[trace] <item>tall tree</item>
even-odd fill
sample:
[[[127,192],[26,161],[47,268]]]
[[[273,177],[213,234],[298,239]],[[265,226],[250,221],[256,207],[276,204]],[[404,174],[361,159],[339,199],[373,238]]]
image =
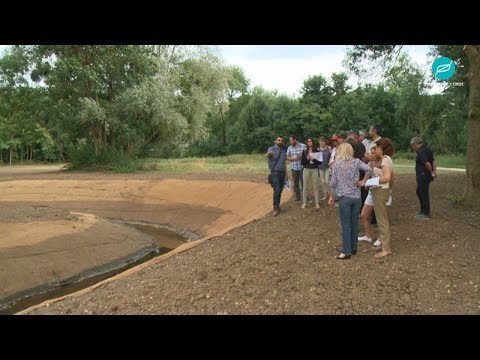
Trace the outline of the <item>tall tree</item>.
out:
[[[464,49],[469,61],[469,69],[466,77],[469,83],[469,91],[470,101],[468,133],[469,134],[467,148],[467,162],[466,166],[467,172],[467,177],[464,195],[467,199],[475,199],[480,202],[480,45],[466,45]]]
[[[469,84],[469,98],[470,96],[468,119],[468,139],[466,169],[466,179],[464,191],[464,197],[469,202],[480,203],[480,45],[466,45],[462,48],[468,59],[469,64],[466,74],[466,78]],[[350,69],[358,73],[363,69],[359,65],[364,60],[384,61],[388,62],[393,60],[400,54],[401,46],[395,45],[360,45],[351,47],[347,54],[348,63],[350,64]],[[458,58],[459,54],[452,49],[451,59]],[[450,53],[446,52],[442,54],[449,57]]]

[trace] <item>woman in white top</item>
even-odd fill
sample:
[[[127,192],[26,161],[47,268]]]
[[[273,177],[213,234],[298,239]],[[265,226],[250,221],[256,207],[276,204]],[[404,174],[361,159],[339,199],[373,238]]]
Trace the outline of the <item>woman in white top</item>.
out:
[[[374,168],[374,176],[378,176],[381,186],[371,190],[373,198],[373,203],[380,233],[380,240],[382,244],[382,251],[375,254],[375,258],[381,258],[391,254],[390,239],[390,227],[388,215],[388,208],[386,204],[390,195],[390,186],[389,184],[393,174],[393,162],[391,158],[394,152],[392,141],[387,138],[382,138],[377,141],[376,148],[376,154],[378,159],[381,159],[381,168],[377,167]]]

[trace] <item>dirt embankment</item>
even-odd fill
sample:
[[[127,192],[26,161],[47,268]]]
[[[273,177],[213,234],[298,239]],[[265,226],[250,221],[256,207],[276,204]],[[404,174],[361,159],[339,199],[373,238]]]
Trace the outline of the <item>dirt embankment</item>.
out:
[[[43,167],[32,167],[30,176],[25,168],[14,168],[11,174],[0,171],[0,221],[0,297],[2,306],[16,299],[52,288],[81,277],[90,276],[129,263],[128,257],[146,256],[156,249],[154,235],[159,233],[152,225],[172,229],[191,240],[219,235],[233,228],[264,216],[270,210],[265,189],[268,185],[252,182],[167,179],[98,179],[94,176],[88,179],[57,179],[66,175]],[[176,238],[163,240],[171,249],[182,243]],[[245,192],[253,196],[252,201],[244,202]],[[13,181],[6,180],[8,176],[21,177]],[[192,246],[192,244],[182,244],[179,250]],[[38,179],[39,175],[48,179]]]
[[[391,209],[392,255],[380,260],[373,259],[374,250],[367,244],[361,242],[358,254],[347,261],[334,260],[341,237],[338,210],[325,205],[317,212],[311,205],[303,211],[299,203],[290,200],[283,206],[284,210],[277,218],[269,215],[233,230],[222,236],[210,239],[191,249],[159,262],[149,264],[138,271],[130,271],[127,275],[101,285],[94,289],[27,311],[33,314],[480,314],[480,275],[478,234],[480,221],[480,209],[468,208],[457,201],[462,192],[464,174],[442,174],[431,186],[432,219],[424,221],[415,220],[413,216],[419,209],[414,176],[400,174],[394,190],[394,200]],[[222,174],[187,174],[176,177],[184,179],[236,180],[243,178]],[[175,177],[162,174],[134,174],[134,179]],[[68,174],[71,178],[81,179],[92,178],[92,174]],[[243,201],[249,201],[252,197],[246,192]],[[259,175],[257,181],[262,182],[264,177]],[[101,179],[108,179],[108,175],[101,175]]]

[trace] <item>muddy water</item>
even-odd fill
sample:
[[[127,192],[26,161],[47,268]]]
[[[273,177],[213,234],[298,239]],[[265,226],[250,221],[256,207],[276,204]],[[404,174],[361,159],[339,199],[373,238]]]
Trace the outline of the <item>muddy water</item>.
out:
[[[66,295],[88,287],[158,256],[162,255],[172,250],[186,242],[199,238],[196,234],[184,231],[180,234],[165,226],[135,222],[113,221],[122,223],[126,226],[132,227],[146,235],[156,240],[155,245],[144,248],[128,257],[86,271],[69,278],[56,283],[51,283],[24,290],[0,300],[0,314],[13,314],[44,301]]]
[[[132,227],[150,236],[156,240],[159,247],[159,253],[162,254],[166,253],[174,249],[184,243],[188,241],[188,239],[181,235],[171,230],[164,228],[149,225],[136,223],[129,225]]]

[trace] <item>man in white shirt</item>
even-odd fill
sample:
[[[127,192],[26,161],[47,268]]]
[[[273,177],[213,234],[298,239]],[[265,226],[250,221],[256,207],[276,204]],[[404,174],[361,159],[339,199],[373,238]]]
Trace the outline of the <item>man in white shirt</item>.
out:
[[[306,145],[298,141],[296,135],[291,135],[289,139],[291,145],[287,149],[287,158],[291,163],[291,169],[292,177],[294,185],[295,197],[295,201],[300,201],[301,197],[301,189],[303,189],[303,165],[301,164],[302,152],[306,149]]]
[[[362,129],[363,130],[359,130],[359,136],[358,140],[365,146],[366,152],[367,153],[371,152],[370,151],[371,143],[367,138],[367,133],[366,131]]]

